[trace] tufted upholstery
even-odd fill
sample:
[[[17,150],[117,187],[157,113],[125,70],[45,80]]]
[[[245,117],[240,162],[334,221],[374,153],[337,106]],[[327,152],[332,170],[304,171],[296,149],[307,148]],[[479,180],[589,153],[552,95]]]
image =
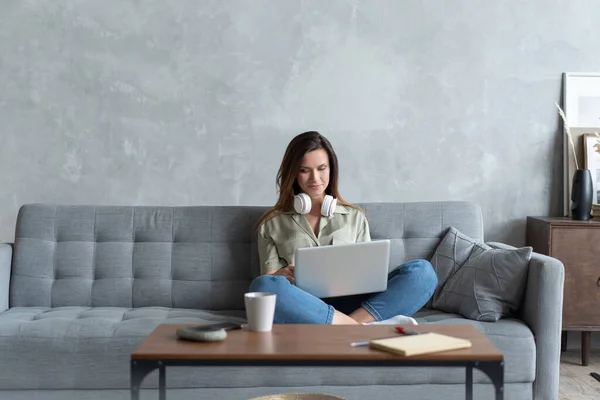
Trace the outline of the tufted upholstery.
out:
[[[213,310],[243,310],[243,296],[250,282],[259,272],[254,225],[266,208],[239,206],[158,207],[80,206],[32,204],[23,206],[18,215],[10,296],[11,307],[62,307],[66,306],[135,308],[153,306]],[[480,208],[467,203],[450,202],[446,203],[379,203],[359,204],[367,213],[373,239],[387,238],[392,240],[390,269],[409,259],[430,257],[444,232],[451,225],[472,237],[483,239],[483,225]]]
[[[10,299],[11,307],[39,306],[44,307],[78,306],[89,307],[124,307],[131,308],[153,306],[212,310],[243,309],[243,296],[253,275],[259,271],[252,225],[260,217],[261,209],[249,207],[110,207],[38,205],[24,205],[18,215]]]

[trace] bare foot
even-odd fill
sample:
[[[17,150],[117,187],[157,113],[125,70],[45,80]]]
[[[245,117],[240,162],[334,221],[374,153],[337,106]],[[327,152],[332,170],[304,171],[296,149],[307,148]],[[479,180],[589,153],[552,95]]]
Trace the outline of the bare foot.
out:
[[[352,318],[347,315],[335,310],[334,313],[332,324],[347,324],[345,325],[352,324],[358,324],[358,322]]]
[[[367,323],[375,321],[375,319],[365,308],[361,307],[350,314],[349,313],[349,317],[353,319],[359,323]]]

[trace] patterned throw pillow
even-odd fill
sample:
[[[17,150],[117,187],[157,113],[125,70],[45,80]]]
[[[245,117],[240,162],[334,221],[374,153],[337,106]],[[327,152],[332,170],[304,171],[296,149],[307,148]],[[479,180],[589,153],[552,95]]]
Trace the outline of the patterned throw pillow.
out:
[[[526,284],[529,262],[533,249],[529,247],[509,249],[495,249],[483,243],[479,243],[451,227],[438,246],[431,262],[438,275],[438,286],[431,300],[431,307],[442,311],[460,314],[466,318],[481,321],[497,321],[502,318],[514,316],[521,304]]]

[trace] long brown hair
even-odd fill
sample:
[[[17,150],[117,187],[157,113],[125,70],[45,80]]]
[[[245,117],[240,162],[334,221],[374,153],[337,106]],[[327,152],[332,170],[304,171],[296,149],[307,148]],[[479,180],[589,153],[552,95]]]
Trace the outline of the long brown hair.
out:
[[[337,199],[337,204],[352,207],[360,210],[360,208],[349,203],[342,199],[338,190],[338,180],[339,172],[337,156],[329,140],[319,133],[315,131],[310,131],[299,134],[293,138],[288,145],[284,155],[276,177],[276,184],[279,194],[279,198],[275,205],[264,214],[256,225],[257,228],[270,219],[284,212],[293,210],[294,198],[301,190],[297,182],[297,178],[305,154],[313,150],[323,149],[327,152],[329,160],[329,167],[330,171],[329,184],[325,191],[327,195],[330,195]]]

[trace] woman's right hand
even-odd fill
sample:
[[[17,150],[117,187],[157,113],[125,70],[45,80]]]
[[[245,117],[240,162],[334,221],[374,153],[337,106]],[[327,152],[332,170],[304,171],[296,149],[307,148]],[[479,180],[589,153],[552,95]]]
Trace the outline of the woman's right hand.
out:
[[[284,276],[291,284],[295,284],[294,273],[294,264],[290,264],[288,265],[270,273],[271,275],[278,276]]]

